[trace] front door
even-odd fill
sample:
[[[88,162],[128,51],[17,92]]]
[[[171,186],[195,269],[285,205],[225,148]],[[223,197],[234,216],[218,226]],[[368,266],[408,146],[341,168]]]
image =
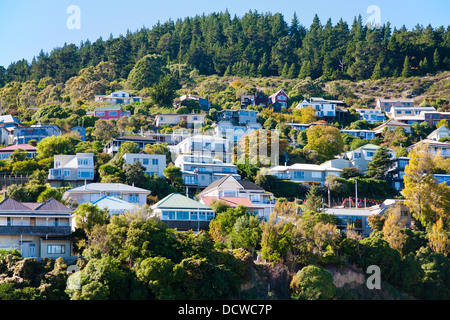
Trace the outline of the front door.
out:
[[[36,249],[35,244],[29,244],[29,257],[35,257],[36,253]]]

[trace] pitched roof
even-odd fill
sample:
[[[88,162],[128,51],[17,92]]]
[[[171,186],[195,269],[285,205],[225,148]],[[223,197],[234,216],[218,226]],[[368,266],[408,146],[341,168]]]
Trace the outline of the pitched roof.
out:
[[[165,209],[194,209],[209,210],[213,210],[209,206],[189,198],[178,193],[172,193],[161,200],[152,206],[152,208]]]
[[[428,138],[436,134],[441,131],[444,131],[448,133],[449,135],[450,133],[450,129],[449,129],[444,126],[442,126],[436,129],[427,136],[427,138]]]
[[[0,211],[41,211],[56,211],[60,212],[63,211],[70,212],[69,208],[58,201],[52,198],[43,203],[33,202],[25,202],[21,203],[11,198],[7,197],[0,203]]]
[[[120,183],[90,183],[85,185],[68,190],[67,192],[90,192],[113,191],[122,192],[120,191],[128,192],[147,193],[151,193],[151,191],[146,189],[136,187]]]
[[[113,213],[115,212],[119,212],[132,211],[138,208],[138,206],[137,205],[116,197],[112,196],[105,196],[101,198],[92,203],[102,209],[106,209]]]
[[[2,148],[0,148],[0,152],[5,152],[14,151],[20,149],[26,151],[37,151],[37,148],[28,144],[20,144],[16,145],[13,145]]]
[[[412,125],[401,122],[394,120],[388,120],[388,121],[377,127],[373,129],[374,131],[381,128],[385,126],[398,126],[411,127]]]
[[[227,205],[231,207],[235,207],[239,205],[242,205],[246,207],[254,207],[249,198],[243,197],[220,197],[220,198],[213,196],[202,196],[201,198],[205,204],[210,205],[214,201],[224,201]]]
[[[29,211],[30,209],[30,207],[26,206],[23,204],[11,198],[7,197],[1,202],[0,203],[0,211]]]
[[[50,199],[42,203],[33,210],[52,211],[70,211],[70,209],[69,208],[53,198],[50,198]]]
[[[248,180],[237,180],[232,174],[228,174],[222,178],[217,180],[213,182],[200,193],[200,194],[204,194],[218,187],[230,177],[232,177],[237,183],[241,185],[241,187],[245,190],[253,190],[264,191],[264,189],[258,186],[252,182]]]

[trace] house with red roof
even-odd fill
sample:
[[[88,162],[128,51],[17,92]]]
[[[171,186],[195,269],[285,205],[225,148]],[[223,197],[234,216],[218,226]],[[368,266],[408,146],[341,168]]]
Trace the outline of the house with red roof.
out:
[[[247,208],[249,212],[254,214],[263,219],[268,219],[275,205],[272,193],[266,191],[252,182],[246,179],[240,180],[236,179],[236,177],[230,174],[212,183],[206,188],[198,194],[199,202],[204,204],[209,205],[214,201],[223,201],[232,208],[242,205]]]
[[[35,158],[37,154],[37,148],[28,144],[19,144],[17,145],[12,145],[7,147],[1,148],[0,149],[0,160],[9,159],[12,153],[16,151],[16,150],[20,150],[26,152],[27,152],[27,157],[28,159]]]

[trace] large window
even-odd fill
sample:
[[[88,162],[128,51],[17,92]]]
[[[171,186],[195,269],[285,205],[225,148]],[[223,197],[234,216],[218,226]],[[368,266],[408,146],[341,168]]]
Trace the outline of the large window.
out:
[[[303,180],[305,176],[305,173],[302,171],[294,171],[294,174],[293,175],[295,180]]]
[[[87,158],[78,158],[78,165],[86,166],[90,165],[90,161],[89,160],[91,159]]]
[[[177,211],[176,215],[176,219],[179,220],[189,220],[189,212],[187,211]]]
[[[65,254],[65,245],[48,245],[47,248],[47,253],[50,254]]]

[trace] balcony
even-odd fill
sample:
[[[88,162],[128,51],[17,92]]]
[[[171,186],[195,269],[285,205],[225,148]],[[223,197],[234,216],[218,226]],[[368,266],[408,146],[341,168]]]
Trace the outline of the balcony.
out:
[[[0,226],[0,235],[35,235],[39,236],[42,235],[67,235],[71,234],[71,226],[26,226],[20,225],[18,226]]]
[[[48,180],[61,180],[63,178],[62,175],[62,170],[60,169],[50,169],[49,171]]]

